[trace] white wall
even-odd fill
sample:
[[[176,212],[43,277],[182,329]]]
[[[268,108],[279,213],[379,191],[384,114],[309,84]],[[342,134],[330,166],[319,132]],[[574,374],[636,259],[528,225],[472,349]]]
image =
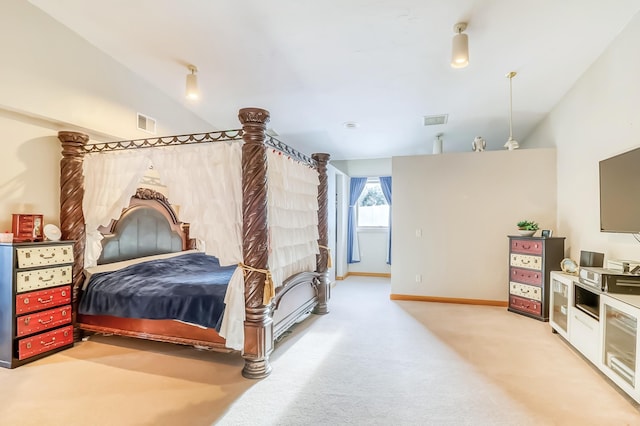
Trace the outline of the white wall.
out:
[[[390,176],[392,173],[392,158],[382,158],[380,159],[350,160],[340,160],[332,161],[332,165],[349,176],[354,177],[369,177]]]
[[[96,132],[127,139],[150,136],[146,133],[136,130],[136,112],[147,114],[157,120],[159,135],[166,135],[211,130],[211,126],[185,108],[183,104],[179,104],[135,74],[26,1],[18,0],[3,0],[0,18],[0,108],[21,112],[56,122],[67,123]]]
[[[517,221],[527,219],[537,221],[543,229],[556,229],[556,153],[554,149],[521,150],[514,151],[490,151],[393,158],[393,239],[392,294],[504,301],[508,298],[508,235],[515,234]],[[421,275],[422,283],[416,283],[416,275]],[[422,237],[417,236],[418,229]]]
[[[15,114],[9,114],[0,110],[0,129],[2,129],[2,158],[0,168],[0,232],[11,231],[12,213],[43,214],[45,223],[53,223],[59,226],[59,161],[61,157],[61,146],[59,141],[52,130],[42,126],[34,119],[17,120]]]
[[[335,259],[338,253],[337,236],[338,225],[336,212],[337,210],[337,199],[336,195],[337,191],[337,175],[343,174],[330,164],[327,167],[327,184],[328,204],[327,208],[328,214],[328,246],[330,249],[330,255],[333,261],[332,267],[328,269],[329,281],[335,281],[337,265]]]
[[[349,264],[348,267],[349,273],[362,273],[387,274],[391,274],[391,266],[386,263],[388,242],[388,230],[385,228],[381,229],[362,229],[358,230],[358,238],[361,262]]]
[[[582,77],[522,146],[557,146],[558,158],[558,218],[559,232],[567,237],[567,244],[570,248],[568,255],[575,260],[579,259],[580,250],[596,251],[605,253],[605,259],[640,259],[640,244],[629,234],[600,233],[599,228],[599,161],[609,157],[640,146],[640,56],[637,45],[640,38],[640,15],[636,15],[613,43]],[[638,197],[639,182],[629,182],[629,196]]]
[[[391,267],[386,263],[388,240],[388,229],[368,229],[358,231],[358,238],[361,262],[357,263],[346,264],[346,246],[341,259],[347,266],[347,273],[363,273],[386,274],[391,273]],[[384,159],[354,160],[346,160],[332,161],[332,165],[347,175],[345,181],[344,186],[338,196],[343,198],[345,206],[342,212],[344,223],[344,240],[346,245],[346,224],[348,212],[349,177],[375,177],[392,175],[392,161],[389,157]],[[347,274],[337,274],[343,277]]]
[[[46,223],[59,224],[59,164],[61,157],[61,145],[57,138],[57,130],[77,130],[86,132],[94,138],[114,140],[107,135],[115,135],[119,138],[149,137],[147,133],[136,130],[136,112],[142,112],[158,120],[158,134],[165,135],[211,130],[210,125],[118,63],[27,2],[19,0],[3,0],[0,16],[0,125],[2,131],[2,166],[0,170],[0,231],[11,227],[11,213],[42,213]]]

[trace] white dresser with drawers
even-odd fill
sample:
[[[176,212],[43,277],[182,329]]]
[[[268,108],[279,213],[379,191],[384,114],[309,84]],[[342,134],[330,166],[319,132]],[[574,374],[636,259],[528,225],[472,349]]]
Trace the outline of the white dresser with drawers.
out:
[[[72,295],[73,242],[67,241],[49,242],[0,244],[0,367],[13,368],[73,346]]]

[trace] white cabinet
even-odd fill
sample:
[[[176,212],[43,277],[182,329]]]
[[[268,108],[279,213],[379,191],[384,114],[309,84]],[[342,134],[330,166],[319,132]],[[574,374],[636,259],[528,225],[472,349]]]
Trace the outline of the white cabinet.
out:
[[[598,365],[601,345],[600,310],[601,298],[602,292],[593,287],[574,281],[572,283],[572,295],[569,303],[570,313],[569,320],[571,325],[568,329],[569,342],[594,364]]]
[[[550,325],[587,359],[600,370],[635,401],[640,402],[640,363],[640,340],[638,330],[640,323],[640,295],[632,295],[603,292],[593,287],[580,283],[578,277],[560,272],[552,272],[550,276],[551,280],[550,303]]]
[[[601,318],[602,350],[599,366],[603,373],[607,376],[622,389],[636,400],[640,401],[640,385],[637,379],[639,346],[638,331],[638,321],[640,314],[639,308],[623,301],[625,299],[640,299],[639,296],[616,295],[602,295]]]
[[[588,360],[597,365],[598,363],[600,348],[600,326],[599,321],[576,307],[570,307],[570,318],[571,326],[569,329],[569,342],[585,356]]]
[[[553,270],[550,275],[550,300],[549,319],[552,329],[562,336],[584,356],[596,365],[600,361],[601,334],[599,317],[600,303],[600,291],[593,288],[588,288],[577,282],[577,276]]]
[[[569,324],[571,320],[570,309],[570,302],[573,298],[573,280],[578,278],[576,276],[553,270],[550,274],[550,284],[551,288],[550,295],[550,300],[549,321],[552,329],[566,339],[569,340],[568,331],[570,327]]]

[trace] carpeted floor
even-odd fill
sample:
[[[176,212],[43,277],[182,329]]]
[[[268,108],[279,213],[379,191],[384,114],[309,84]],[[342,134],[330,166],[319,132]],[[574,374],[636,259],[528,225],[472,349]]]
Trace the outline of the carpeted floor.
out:
[[[494,307],[389,301],[389,280],[351,277],[334,287],[328,316],[310,316],[279,344],[272,356],[273,374],[260,382],[241,378],[242,360],[239,355],[210,353],[180,346],[115,337],[93,337],[71,349],[13,370],[0,369],[0,425],[404,425],[640,425],[639,408],[543,323]]]

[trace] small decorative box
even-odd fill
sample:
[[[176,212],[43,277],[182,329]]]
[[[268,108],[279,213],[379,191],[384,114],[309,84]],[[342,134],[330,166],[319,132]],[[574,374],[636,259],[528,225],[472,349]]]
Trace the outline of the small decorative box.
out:
[[[43,241],[43,229],[44,225],[43,220],[43,215],[39,214],[13,214],[12,229],[14,242],[32,242]]]

